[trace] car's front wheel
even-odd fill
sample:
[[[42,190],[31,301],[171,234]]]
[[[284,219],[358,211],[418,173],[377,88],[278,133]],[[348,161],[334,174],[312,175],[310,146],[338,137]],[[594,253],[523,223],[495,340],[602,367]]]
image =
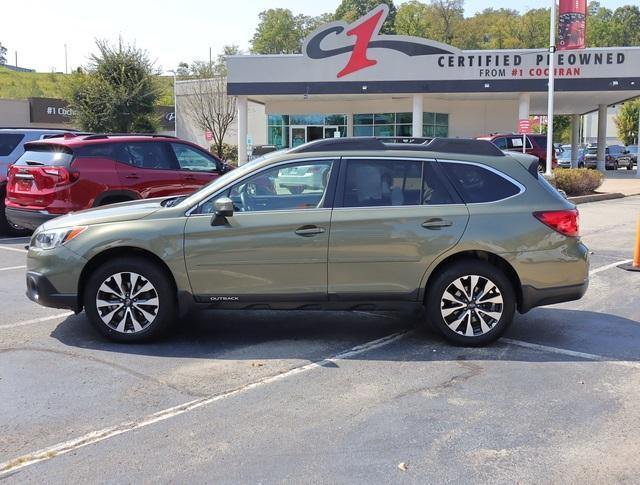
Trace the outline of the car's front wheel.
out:
[[[84,304],[86,313],[93,326],[108,338],[122,342],[136,342],[150,339],[158,336],[172,323],[176,316],[176,294],[167,274],[153,262],[135,258],[117,258],[98,267],[88,278],[84,295]]]
[[[426,298],[426,312],[428,321],[449,340],[457,344],[467,346],[479,346],[492,342],[501,336],[512,322],[516,304],[515,293],[511,283],[501,269],[487,262],[478,260],[462,260],[445,268],[428,287]]]

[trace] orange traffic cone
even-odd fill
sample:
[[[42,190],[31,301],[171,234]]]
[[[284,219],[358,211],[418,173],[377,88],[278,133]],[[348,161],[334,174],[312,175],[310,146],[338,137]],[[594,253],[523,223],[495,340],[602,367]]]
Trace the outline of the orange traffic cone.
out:
[[[631,271],[636,271],[640,272],[640,215],[637,220],[636,233],[636,237],[635,242],[634,253],[632,262],[619,266],[623,269]]]

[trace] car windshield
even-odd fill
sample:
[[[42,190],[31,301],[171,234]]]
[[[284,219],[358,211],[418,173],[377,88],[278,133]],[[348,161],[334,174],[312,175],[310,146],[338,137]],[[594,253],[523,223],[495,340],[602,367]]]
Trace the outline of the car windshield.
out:
[[[205,196],[210,194],[224,187],[230,179],[243,176],[243,175],[252,171],[254,167],[263,161],[283,153],[285,153],[290,149],[285,149],[277,151],[271,152],[254,159],[210,182],[178,203],[172,204],[189,207],[195,204]]]
[[[557,158],[561,160],[570,160],[571,158],[571,150],[569,149],[565,149],[565,150],[559,153],[558,152]]]

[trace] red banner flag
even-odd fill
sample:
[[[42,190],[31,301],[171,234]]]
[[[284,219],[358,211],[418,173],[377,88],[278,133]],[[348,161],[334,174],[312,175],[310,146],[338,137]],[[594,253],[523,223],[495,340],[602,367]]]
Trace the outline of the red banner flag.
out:
[[[559,11],[558,38],[557,49],[562,50],[581,49],[585,48],[586,27],[587,5],[587,0],[559,0]]]

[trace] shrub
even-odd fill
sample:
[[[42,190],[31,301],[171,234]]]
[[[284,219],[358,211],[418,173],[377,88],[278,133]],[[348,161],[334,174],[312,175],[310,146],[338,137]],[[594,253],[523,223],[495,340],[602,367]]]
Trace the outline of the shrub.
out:
[[[565,191],[570,196],[576,196],[589,194],[593,192],[602,184],[604,176],[600,171],[588,169],[556,169],[554,172],[554,181],[557,188]]]
[[[236,165],[238,158],[238,149],[236,145],[232,145],[227,143],[223,143],[222,148],[222,153],[218,154],[221,158],[227,162],[232,165]],[[210,150],[213,154],[217,154],[216,152],[216,148],[213,144],[210,148]]]

